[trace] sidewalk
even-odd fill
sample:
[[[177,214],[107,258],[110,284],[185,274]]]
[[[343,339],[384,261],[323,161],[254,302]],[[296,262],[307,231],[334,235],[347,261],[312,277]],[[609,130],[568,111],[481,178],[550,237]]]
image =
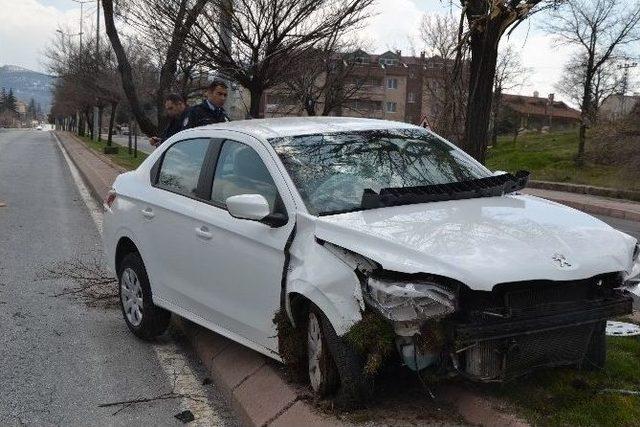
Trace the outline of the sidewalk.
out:
[[[115,179],[119,175],[127,170],[111,161],[106,156],[102,156],[87,148],[82,141],[73,134],[69,132],[64,132],[56,131],[55,133],[76,166],[94,198],[101,205],[108,191],[110,190]]]
[[[527,188],[522,192],[532,195],[551,200],[591,214],[600,215],[640,222],[640,203],[630,201],[621,199],[614,199],[591,195],[540,189]]]

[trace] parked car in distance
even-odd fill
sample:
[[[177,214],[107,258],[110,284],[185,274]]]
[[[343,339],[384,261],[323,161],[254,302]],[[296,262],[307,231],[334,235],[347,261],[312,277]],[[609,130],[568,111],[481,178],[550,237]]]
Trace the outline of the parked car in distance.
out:
[[[640,270],[640,249],[637,240],[580,211],[518,192],[526,185],[528,174],[493,173],[453,145],[422,127],[397,122],[346,118],[284,118],[223,123],[180,132],[153,151],[137,170],[119,175],[105,201],[104,248],[107,264],[118,276],[123,318],[134,335],[149,340],[164,331],[173,312],[272,358],[282,360],[274,320],[274,313],[282,313],[304,333],[308,380],[318,395],[330,394],[351,381],[349,387],[369,388],[365,375],[352,372],[362,368],[366,355],[358,353],[344,338],[369,312],[380,316],[393,328],[397,353],[409,369],[420,370],[435,367],[478,381],[505,381],[536,368],[566,365],[602,367],[606,358],[605,320],[632,312],[630,289],[636,288]]]
[[[43,126],[42,125],[38,125],[36,128],[36,130],[43,130]]]

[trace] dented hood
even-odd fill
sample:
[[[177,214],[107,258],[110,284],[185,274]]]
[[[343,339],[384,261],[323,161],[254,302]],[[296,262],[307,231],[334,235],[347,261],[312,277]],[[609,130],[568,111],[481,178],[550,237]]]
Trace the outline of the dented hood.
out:
[[[491,290],[495,284],[531,280],[574,280],[588,278],[604,273],[631,270],[631,260],[635,239],[586,214],[553,202],[531,196],[509,195],[501,197],[483,198],[383,208],[319,217],[315,226],[315,237],[345,248],[374,260],[387,270],[408,273],[429,273],[453,278],[476,290]]]

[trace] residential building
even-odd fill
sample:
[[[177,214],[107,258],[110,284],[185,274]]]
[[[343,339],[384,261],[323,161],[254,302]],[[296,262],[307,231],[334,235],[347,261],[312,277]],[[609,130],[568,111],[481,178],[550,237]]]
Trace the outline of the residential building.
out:
[[[628,116],[633,112],[635,107],[640,104],[640,93],[637,93],[632,96],[617,94],[612,95],[606,98],[599,109],[599,118],[608,121],[615,121],[626,118]]]
[[[547,98],[540,97],[538,92],[534,92],[534,96],[530,96],[503,94],[501,102],[502,108],[501,117],[511,117],[520,129],[542,130],[544,128],[552,128],[556,129],[573,127],[579,124],[581,117],[581,112],[570,107],[562,101],[556,101],[554,94],[550,94]]]
[[[357,50],[346,57],[337,59],[349,64],[349,75],[345,78],[343,91],[351,93],[341,107],[332,112],[333,115],[385,119],[419,124],[426,113],[423,109],[426,100],[423,92],[424,78],[433,79],[443,74],[433,72],[436,61],[432,58],[426,58],[423,52],[419,57],[403,56],[401,51],[388,51],[380,55],[370,54],[362,50]],[[264,96],[263,109],[265,117],[271,117],[291,115],[302,115],[307,114],[300,103],[287,94],[287,90],[282,88],[274,88],[267,91]],[[318,85],[324,84],[325,76],[320,76]],[[322,107],[324,100],[320,99],[317,107]]]

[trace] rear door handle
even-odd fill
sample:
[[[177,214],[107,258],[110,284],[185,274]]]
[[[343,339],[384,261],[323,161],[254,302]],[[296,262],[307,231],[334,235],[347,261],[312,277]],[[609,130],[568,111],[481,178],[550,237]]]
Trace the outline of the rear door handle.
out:
[[[195,231],[197,236],[203,239],[208,240],[212,239],[213,236],[208,227],[204,226],[202,226],[195,229]]]
[[[155,214],[154,214],[152,209],[151,208],[147,208],[140,211],[145,218],[150,219],[151,219],[155,217]]]

